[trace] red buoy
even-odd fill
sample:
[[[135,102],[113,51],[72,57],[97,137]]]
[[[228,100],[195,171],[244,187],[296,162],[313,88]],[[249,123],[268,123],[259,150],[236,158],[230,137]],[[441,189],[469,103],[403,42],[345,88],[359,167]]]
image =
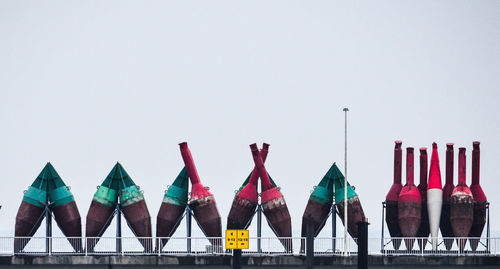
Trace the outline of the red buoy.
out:
[[[262,185],[261,201],[264,214],[267,220],[269,225],[278,238],[282,238],[280,241],[288,252],[292,250],[292,244],[291,239],[284,239],[292,236],[291,223],[291,218],[284,197],[276,186],[272,185],[256,144],[255,143],[250,146],[256,169],[261,179]]]
[[[429,226],[433,250],[437,250],[439,229],[440,220],[442,208],[443,200],[443,195],[441,177],[439,159],[437,148],[437,145],[434,141],[433,145],[429,175],[429,179],[427,193],[427,208],[428,212]]]
[[[443,188],[443,203],[441,215],[440,227],[441,233],[444,238],[444,243],[447,250],[451,250],[453,243],[453,239],[448,239],[453,236],[453,231],[451,226],[450,217],[450,201],[451,195],[455,186],[453,182],[454,164],[454,152],[453,143],[447,143],[446,157],[446,161],[445,174],[446,180],[445,184]]]
[[[393,183],[386,197],[386,214],[385,219],[390,235],[394,238],[398,238],[402,237],[401,228],[400,230],[398,219],[398,198],[402,188],[401,180],[402,176],[402,148],[401,150],[402,141],[395,141],[394,156],[394,170]],[[393,239],[392,242],[394,249],[398,250],[401,243],[401,239]]]
[[[398,199],[398,220],[403,237],[416,237],[421,221],[421,212],[422,202],[419,190],[414,183],[414,149],[410,146],[407,150],[406,179],[406,184],[402,189]],[[415,239],[405,239],[405,244],[408,250],[412,250]]]
[[[419,229],[417,233],[417,237],[425,238],[424,240],[420,239],[417,241],[420,249],[424,249],[427,242],[427,238],[430,234],[428,213],[427,206],[427,173],[428,163],[427,148],[423,147],[424,148],[420,148],[420,181],[418,187],[422,200],[421,221]]]
[[[481,237],[486,221],[486,209],[487,199],[479,183],[480,179],[480,142],[477,141],[473,142],[472,163],[472,182],[470,187],[474,200],[474,215],[472,227],[468,237]],[[480,239],[470,239],[470,245],[472,250],[476,250]]]
[[[189,205],[199,226],[205,235],[206,237],[213,238],[222,236],[221,218],[217,208],[214,196],[209,192],[208,188],[204,187],[201,182],[197,171],[190,151],[186,142],[184,142],[179,144],[182,157],[184,162],[192,185],[191,194]],[[221,241],[212,239],[210,240],[213,245],[221,245]]]
[[[232,206],[227,219],[227,229],[246,229],[250,224],[254,215],[257,205],[258,201],[257,184],[259,178],[258,174],[254,166],[254,168],[251,174],[249,182],[238,192],[233,200]],[[268,152],[269,144],[264,143],[261,151],[259,152],[264,162]]]
[[[459,180],[458,185],[454,189],[450,199],[450,221],[454,236],[463,238],[458,241],[460,250],[464,249],[466,242],[466,238],[468,236],[472,226],[474,211],[474,205],[471,191],[466,183],[466,163],[465,148],[461,147],[459,150],[459,170],[458,174]]]

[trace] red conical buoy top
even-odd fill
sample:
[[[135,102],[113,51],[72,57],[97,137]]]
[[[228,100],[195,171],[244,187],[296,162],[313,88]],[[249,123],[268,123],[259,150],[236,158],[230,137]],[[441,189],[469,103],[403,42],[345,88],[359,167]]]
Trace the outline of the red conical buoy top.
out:
[[[452,143],[447,143],[446,158],[446,175],[445,173],[446,180],[445,184],[443,188],[443,202],[447,202],[449,201],[454,188],[453,180],[454,160],[454,150],[453,148],[454,144]]]
[[[459,178],[458,184],[454,190],[453,191],[452,195],[457,192],[461,192],[467,195],[473,196],[469,188],[466,183],[466,148],[460,146],[459,151],[459,169],[458,180]]]
[[[426,200],[427,180],[427,173],[428,163],[427,148],[423,147],[421,148],[420,149],[420,158],[419,156],[420,164],[420,179],[419,183],[418,188],[420,191],[422,200]]]
[[[262,158],[260,156],[258,148],[256,144],[255,143],[250,145],[255,165],[256,170],[261,179],[263,188],[262,191],[263,192],[270,189],[275,188],[271,183],[263,162]]]
[[[187,142],[183,142],[179,144],[182,157],[184,161],[190,180],[192,184],[191,195],[191,200],[194,200],[206,197],[212,195],[201,183],[198,173],[196,168],[190,151],[188,147]]]
[[[407,150],[406,176],[406,184],[403,188],[401,192],[398,201],[411,201],[421,203],[421,198],[420,193],[418,189],[414,183],[414,150],[412,147],[408,147]]]
[[[397,201],[402,188],[403,187],[401,183],[402,173],[402,148],[401,150],[402,141],[397,140],[399,141],[395,141],[394,156],[394,174],[393,183],[387,195],[386,196],[386,200],[389,201]]]
[[[473,194],[474,200],[474,201],[479,202],[483,202],[487,201],[487,199],[480,185],[480,150],[479,145],[480,147],[480,142],[476,141],[474,143],[473,141],[472,162],[472,182],[470,188]]]
[[[430,168],[429,175],[428,189],[442,189],[442,184],[440,171],[439,158],[437,149],[437,145],[435,142],[432,144],[433,148],[432,151]]]
[[[258,202],[257,185],[257,183],[259,178],[260,177],[255,166],[252,172],[249,182],[237,195],[238,196],[244,198],[248,200],[256,203]],[[269,145],[270,144],[264,143],[263,146],[262,150],[260,151],[260,155],[263,161],[264,163],[265,161],[268,153]]]

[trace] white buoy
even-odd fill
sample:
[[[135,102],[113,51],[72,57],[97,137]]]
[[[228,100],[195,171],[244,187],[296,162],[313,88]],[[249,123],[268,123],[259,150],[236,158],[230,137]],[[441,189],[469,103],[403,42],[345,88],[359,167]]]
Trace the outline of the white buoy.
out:
[[[434,251],[437,250],[438,237],[442,205],[443,201],[443,195],[441,177],[438,154],[437,149],[437,145],[434,141],[433,145],[430,168],[429,176],[429,180],[427,192],[427,200],[428,214],[431,237],[432,247]]]

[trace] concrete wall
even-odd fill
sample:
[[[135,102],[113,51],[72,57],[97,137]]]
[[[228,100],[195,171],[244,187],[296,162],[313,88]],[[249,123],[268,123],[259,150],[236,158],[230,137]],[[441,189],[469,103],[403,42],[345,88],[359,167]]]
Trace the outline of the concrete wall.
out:
[[[34,268],[43,269],[72,268],[87,269],[85,268],[102,269],[164,268],[181,268],[185,269],[194,268],[231,268],[231,257],[225,256],[188,256],[184,257],[172,256],[76,256],[5,256],[0,258],[0,268]],[[369,268],[390,268],[394,269],[433,268],[445,269],[458,268],[464,269],[473,268],[500,268],[500,256],[479,256],[475,257],[437,256],[420,257],[416,256],[388,257],[376,256],[369,256]],[[277,256],[273,257],[245,256],[243,260],[244,267],[253,269],[264,268],[268,269],[273,268],[305,268],[305,256]],[[315,268],[356,268],[356,257],[315,257]]]

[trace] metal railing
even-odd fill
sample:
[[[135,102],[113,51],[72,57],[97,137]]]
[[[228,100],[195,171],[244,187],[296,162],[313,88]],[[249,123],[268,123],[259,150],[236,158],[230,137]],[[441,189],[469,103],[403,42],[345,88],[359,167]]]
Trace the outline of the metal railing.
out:
[[[187,237],[155,238],[121,237],[82,238],[78,237],[0,237],[0,255],[159,255],[232,255],[231,251],[225,249],[225,238]],[[369,255],[397,256],[402,255],[417,255],[421,256],[440,255],[468,256],[473,255],[500,255],[500,238],[439,238],[437,249],[433,250],[430,238],[368,238]],[[284,238],[270,237],[249,237],[249,248],[242,251],[243,255],[260,255],[264,256],[291,255],[305,255],[305,238],[299,237]],[[314,256],[341,256],[344,252],[344,238],[318,237],[314,239]],[[356,240],[349,238],[347,248],[347,255],[357,255],[357,247]],[[472,249],[471,242],[477,243],[477,249]],[[446,245],[451,243],[451,248],[447,250]],[[394,247],[399,244],[399,248]]]

